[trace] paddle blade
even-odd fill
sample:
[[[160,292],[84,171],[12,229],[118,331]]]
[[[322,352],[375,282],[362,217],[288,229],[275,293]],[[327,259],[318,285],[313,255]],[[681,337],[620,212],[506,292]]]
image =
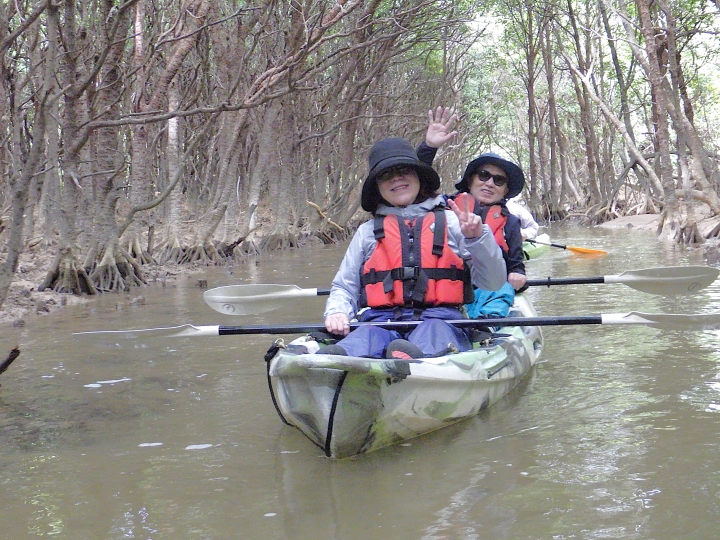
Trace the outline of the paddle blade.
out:
[[[616,276],[605,276],[604,283],[622,283],[642,292],[661,295],[676,294],[689,294],[694,293],[712,284],[717,278],[720,273],[720,269],[706,266],[693,266],[681,267],[659,267],[625,272]]]
[[[602,314],[602,325],[645,325],[668,330],[686,330],[690,331],[711,330],[716,330],[720,329],[720,313],[696,314],[687,315],[679,314],[652,314],[636,312],[631,312],[624,314]]]
[[[261,284],[244,284],[219,287],[206,291],[203,295],[204,300],[210,307],[219,312],[228,315],[248,315],[268,312],[289,305],[288,300],[295,298],[318,295],[318,289],[302,289],[295,285]]]
[[[572,246],[567,246],[564,248],[573,253],[584,255],[606,255],[608,252],[604,250],[595,249],[587,248]]]
[[[206,336],[219,336],[219,326],[202,326],[187,324],[181,326],[128,330],[90,331],[73,333],[73,337],[79,341],[92,342],[109,346],[120,346],[121,342],[126,341],[138,341],[156,338],[195,337]]]

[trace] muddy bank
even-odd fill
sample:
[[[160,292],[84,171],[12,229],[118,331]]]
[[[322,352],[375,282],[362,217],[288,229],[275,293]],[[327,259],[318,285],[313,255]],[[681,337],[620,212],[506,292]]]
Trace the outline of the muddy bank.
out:
[[[657,232],[660,225],[660,215],[656,214],[641,214],[643,215],[626,216],[598,225],[598,227],[604,228],[617,229],[624,228]],[[720,227],[720,216],[714,216],[707,205],[702,204],[694,208],[695,217],[698,223],[698,228],[701,235],[706,238],[711,237],[707,242],[708,246],[713,246],[717,245],[717,240],[715,237]]]
[[[655,231],[659,224],[659,215],[655,214],[642,214],[644,215],[628,216],[623,217],[598,225],[598,227],[612,229],[618,229],[625,228],[630,229]]]
[[[30,251],[21,255],[19,267],[6,299],[0,309],[0,332],[2,328],[23,326],[28,317],[45,315],[68,305],[78,305],[94,301],[94,296],[65,294],[58,293],[50,290],[39,292],[38,287],[43,280],[52,261],[52,256],[45,253],[37,253]],[[173,264],[171,265],[147,265],[144,269],[148,285],[169,283],[176,280],[178,276],[198,272],[198,265],[181,266]],[[142,295],[142,287],[130,290],[127,302],[139,301]]]

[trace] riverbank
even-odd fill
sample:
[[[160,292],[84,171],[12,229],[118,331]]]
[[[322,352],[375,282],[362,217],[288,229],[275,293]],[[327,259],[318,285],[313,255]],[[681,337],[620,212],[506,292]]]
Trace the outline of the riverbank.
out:
[[[22,327],[28,317],[45,315],[69,305],[79,305],[92,302],[95,297],[86,295],[80,296],[58,293],[51,290],[39,292],[38,287],[43,280],[52,261],[52,256],[46,253],[39,253],[29,250],[21,255],[17,274],[9,290],[8,295],[0,310],[0,329],[4,327]],[[145,267],[145,276],[149,284],[166,284],[174,281],[180,276],[198,272],[198,265],[188,265],[182,266],[174,264],[168,265],[149,265]],[[142,288],[136,288],[123,297],[124,301],[133,302],[139,302],[142,298]]]

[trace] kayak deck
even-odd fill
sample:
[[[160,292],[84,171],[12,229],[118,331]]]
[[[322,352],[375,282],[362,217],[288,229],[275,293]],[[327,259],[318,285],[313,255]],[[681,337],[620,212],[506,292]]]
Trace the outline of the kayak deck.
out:
[[[407,440],[473,416],[502,398],[525,376],[537,361],[542,349],[542,335],[539,327],[509,327],[497,329],[497,334],[489,343],[465,352],[409,361],[314,354],[298,354],[291,352],[303,346],[313,349],[318,345],[306,336],[294,340],[289,348],[279,350],[269,362],[268,373],[278,412],[287,423],[298,428],[329,457],[344,458],[371,451]],[[524,315],[531,316],[535,312],[523,295],[519,295],[517,306]]]

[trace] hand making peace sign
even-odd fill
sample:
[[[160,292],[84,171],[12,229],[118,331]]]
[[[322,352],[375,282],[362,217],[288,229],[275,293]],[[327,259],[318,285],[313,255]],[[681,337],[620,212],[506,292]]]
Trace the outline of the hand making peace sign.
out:
[[[482,233],[483,222],[481,217],[470,210],[469,205],[466,200],[466,208],[461,210],[454,200],[448,200],[448,204],[450,208],[457,216],[460,223],[461,231],[466,238],[475,238],[481,235]]]

